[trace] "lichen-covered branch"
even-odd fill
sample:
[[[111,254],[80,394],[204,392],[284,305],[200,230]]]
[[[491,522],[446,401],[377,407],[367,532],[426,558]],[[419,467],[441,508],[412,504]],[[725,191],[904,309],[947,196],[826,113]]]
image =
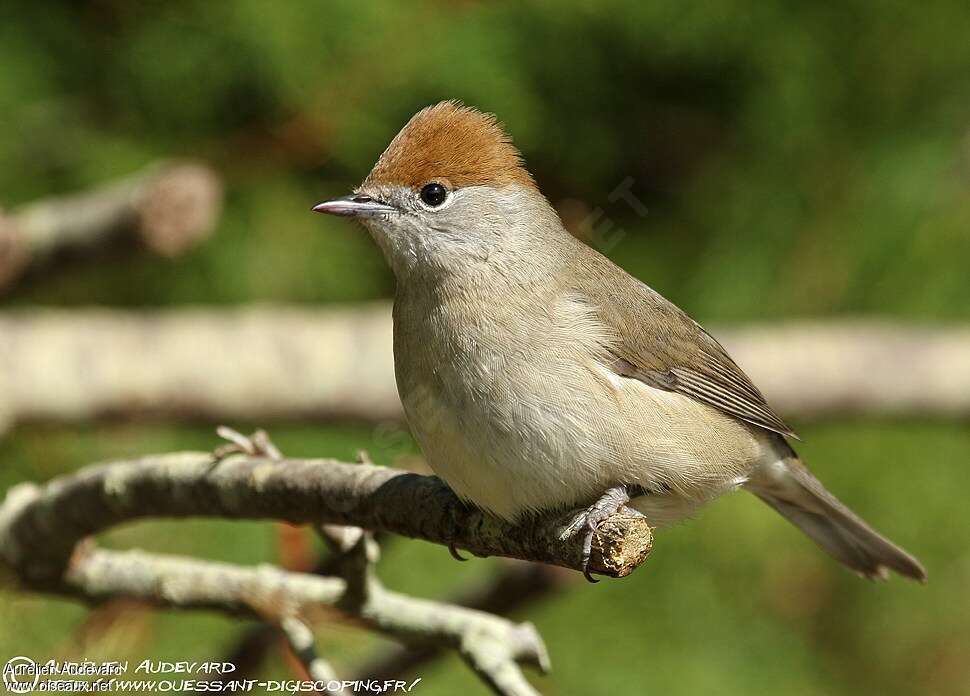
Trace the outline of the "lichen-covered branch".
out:
[[[364,626],[408,643],[433,643],[457,650],[498,693],[513,696],[534,696],[535,692],[528,684],[517,665],[530,665],[545,670],[549,667],[544,643],[530,623],[517,623],[479,611],[404,595],[388,589],[371,577],[364,600],[347,601],[349,580],[288,572],[269,565],[255,568],[133,551],[112,551],[82,547],[69,568],[60,591],[92,603],[121,597],[134,598],[167,607],[214,609],[242,615],[265,616],[266,607],[279,607],[285,618],[317,606],[331,606]],[[309,648],[306,632],[300,632],[298,646],[306,651],[303,658],[311,662],[311,677],[329,681],[327,672]],[[292,637],[295,627],[291,620],[287,626]]]
[[[41,262],[60,249],[98,246],[124,233],[134,233],[149,249],[166,256],[175,256],[209,236],[221,211],[222,199],[222,180],[207,166],[192,162],[164,162],[154,164],[134,174],[83,192],[29,203],[6,213],[0,210],[0,289],[10,284],[31,265]]]
[[[513,612],[520,612],[528,606],[575,582],[583,582],[582,577],[560,567],[503,558],[499,571],[461,589],[459,593],[446,599],[449,603],[493,614],[506,616]],[[385,647],[353,664],[353,673],[344,677],[352,681],[369,680],[375,684],[376,690],[358,688],[354,693],[381,693],[380,685],[387,681],[398,681],[408,674],[420,673],[420,668],[441,656],[446,647],[432,642]],[[267,656],[279,646],[280,632],[277,622],[267,621],[251,627],[240,636],[237,643],[228,650],[223,659],[235,665],[237,670],[231,674],[232,678],[246,678],[255,676]],[[321,559],[312,572],[318,575],[329,576],[337,573],[337,558],[331,554]],[[381,541],[382,550],[396,537],[384,535]],[[354,528],[340,527],[339,536],[346,538]],[[216,679],[228,679],[221,675]]]
[[[564,535],[573,514],[566,512],[527,520],[513,526],[464,505],[440,479],[367,464],[352,464],[326,459],[271,459],[236,455],[214,464],[211,453],[177,453],[91,466],[40,485],[24,483],[11,488],[0,508],[0,558],[32,586],[58,587],[73,550],[81,539],[126,521],[154,517],[214,517],[244,519],[275,519],[297,524],[338,524],[389,532],[464,549],[481,556],[504,556],[580,569],[582,539]],[[593,571],[614,577],[628,575],[646,558],[652,543],[651,529],[641,516],[620,510],[599,527],[592,562]]]
[[[280,627],[294,656],[300,661],[308,677],[313,681],[324,684],[335,683],[335,688],[324,688],[322,692],[340,696],[346,695],[346,690],[339,686],[340,682],[333,668],[317,654],[313,634],[308,625],[295,616],[286,616],[279,623]]]
[[[492,614],[507,615],[543,598],[563,588],[572,582],[583,582],[582,578],[555,566],[507,560],[499,573],[481,586],[471,588],[449,599],[450,603],[475,609]],[[429,643],[388,648],[356,665],[356,679],[368,678],[380,683],[389,680],[399,680],[404,675],[418,671],[421,667],[442,655],[443,651],[441,646]]]
[[[231,419],[263,423],[274,419],[347,417],[371,422],[404,418],[394,382],[389,304],[376,304],[352,309],[308,310],[282,306],[219,310],[187,310],[153,313],[32,309],[0,313],[0,421],[86,421],[112,414],[148,414],[221,423]],[[876,416],[966,417],[970,410],[970,327],[905,326],[878,322],[846,321],[797,323],[720,330],[715,332],[781,415],[795,421],[836,414]],[[918,364],[918,378],[899,379]]]

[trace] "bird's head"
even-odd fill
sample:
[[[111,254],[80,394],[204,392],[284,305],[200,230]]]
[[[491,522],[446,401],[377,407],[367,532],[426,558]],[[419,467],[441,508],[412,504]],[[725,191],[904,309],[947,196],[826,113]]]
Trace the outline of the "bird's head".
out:
[[[392,141],[361,185],[349,196],[319,203],[313,211],[357,218],[368,228],[399,278],[419,269],[428,272],[446,272],[490,257],[497,251],[518,245],[535,225],[558,223],[558,219],[537,188],[519,153],[495,117],[450,100],[426,108],[414,115]]]

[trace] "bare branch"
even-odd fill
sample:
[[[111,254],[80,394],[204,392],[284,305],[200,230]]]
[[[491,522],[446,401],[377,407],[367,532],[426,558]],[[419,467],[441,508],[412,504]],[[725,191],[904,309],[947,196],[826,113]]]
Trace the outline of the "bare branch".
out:
[[[235,455],[214,465],[212,454],[185,452],[87,467],[39,486],[28,482],[11,488],[0,509],[0,557],[32,585],[57,586],[74,547],[81,539],[123,522],[150,517],[220,517],[242,519],[277,519],[296,524],[335,524],[389,532],[446,545],[451,543],[481,556],[505,556],[548,563],[574,569],[581,568],[581,537],[563,536],[574,514],[560,513],[529,519],[515,526],[465,506],[440,479],[371,465],[342,463],[334,460],[269,459]],[[600,526],[592,562],[594,572],[617,577],[629,574],[646,558],[652,543],[651,529],[643,518],[623,509]]]
[[[250,438],[224,427],[219,432],[243,453],[222,459],[210,454],[184,453],[90,467],[40,486],[27,483],[12,488],[0,507],[0,557],[28,588],[74,596],[93,604],[123,597],[177,608],[205,608],[259,617],[278,625],[310,679],[321,693],[345,693],[333,670],[315,651],[312,633],[301,617],[317,605],[329,606],[365,626],[409,644],[454,648],[495,693],[505,696],[537,696],[519,668],[525,663],[548,671],[549,663],[545,646],[532,624],[517,624],[481,611],[403,595],[385,588],[374,571],[380,552],[371,532],[362,530],[361,524],[433,539],[466,539],[486,549],[495,541],[486,519],[479,514],[478,527],[449,528],[469,522],[469,511],[436,479],[365,464],[352,465],[329,460],[286,460],[261,430]],[[313,523],[334,551],[337,577],[322,577],[265,566],[253,568],[132,551],[122,552],[97,549],[87,535],[124,521],[149,516],[186,516],[265,517]],[[527,531],[506,530],[523,549],[538,542],[540,553],[555,545],[569,549],[571,540],[542,539],[541,534],[567,527],[569,519],[535,524]],[[632,517],[642,525],[649,541],[650,531],[640,517]],[[420,515],[438,504],[445,508]]]
[[[508,560],[499,574],[481,587],[477,587],[450,599],[450,603],[500,615],[508,615],[580,578],[560,568],[547,565]],[[387,680],[398,680],[405,674],[415,672],[417,668],[441,656],[442,647],[432,644],[387,649],[356,666],[356,679],[366,677],[380,683]],[[259,635],[260,630],[265,631],[266,627],[259,627],[253,631],[253,635]]]
[[[130,597],[168,607],[216,609],[239,615],[262,616],[266,607],[275,605],[298,611],[321,605],[332,606],[367,627],[406,642],[430,642],[456,649],[497,693],[509,696],[534,696],[535,692],[520,672],[518,663],[548,670],[548,657],[542,640],[531,624],[517,624],[487,613],[405,595],[388,590],[373,578],[363,603],[346,602],[347,580],[284,571],[270,565],[247,569],[229,564],[129,551],[122,552],[85,548],[74,557],[59,591],[94,603],[120,597]],[[313,674],[325,675],[324,666],[314,661]],[[306,646],[306,634],[299,635],[297,645]]]
[[[513,526],[465,507],[439,479],[365,464],[348,464],[330,460],[271,459],[238,454],[221,461],[206,453],[180,453],[89,467],[41,485],[26,483],[11,488],[0,507],[0,558],[29,589],[72,595],[93,603],[123,596],[175,607],[215,609],[276,620],[313,675],[331,674],[307,646],[306,634],[291,620],[313,605],[329,605],[369,627],[410,644],[444,646],[457,650],[464,660],[498,695],[534,696],[535,692],[518,667],[521,663],[548,670],[548,654],[532,624],[517,624],[481,611],[402,595],[383,587],[374,570],[379,551],[371,533],[354,528],[375,529],[466,547],[479,555],[506,555],[580,568],[582,539],[562,536],[575,515],[557,514]],[[211,516],[256,519],[271,518],[316,525],[338,554],[338,577],[322,577],[263,566],[254,569],[133,551],[103,551],[84,541],[92,534],[128,520],[157,517]],[[611,575],[626,575],[645,559],[652,543],[651,531],[641,516],[622,510],[604,522],[597,535],[593,568]],[[252,448],[252,439],[226,432],[240,449]]]
[[[164,256],[176,256],[209,236],[221,211],[222,187],[220,178],[208,167],[194,162],[155,163],[137,173],[81,193],[38,201],[23,206],[6,215],[0,214],[0,288],[10,284],[30,265],[44,260],[60,249],[97,246],[127,232],[134,232],[148,248]]]
[[[280,627],[293,653],[304,667],[311,680],[325,684],[333,682],[339,685],[339,681],[333,668],[317,654],[313,634],[311,630],[305,623],[295,616],[286,616],[280,622]],[[327,688],[325,693],[341,696],[347,692],[338,686],[337,688]]]
[[[10,489],[0,508],[0,560],[30,589],[75,596],[91,603],[125,597],[179,608],[206,608],[256,616],[277,623],[319,691],[342,692],[328,665],[314,652],[312,634],[299,617],[314,605],[328,605],[370,628],[411,644],[445,646],[455,650],[493,691],[503,696],[537,696],[519,667],[524,663],[548,671],[549,661],[545,645],[531,623],[518,624],[481,611],[403,595],[383,587],[374,570],[380,552],[370,529],[395,532],[448,545],[459,544],[480,555],[504,555],[545,561],[575,568],[582,566],[582,540],[567,532],[575,515],[559,513],[513,526],[465,507],[439,479],[361,463],[285,459],[261,430],[249,438],[224,427],[219,431],[240,454],[179,453],[92,466],[43,484],[24,483]],[[265,566],[253,569],[226,564],[144,553],[107,551],[95,548],[89,536],[124,521],[158,516],[172,517],[197,516],[283,520],[314,525],[335,552],[338,577],[327,578]],[[653,539],[644,517],[623,509],[605,520],[598,531],[592,566],[610,575],[626,575],[645,559]]]
[[[224,659],[237,667],[231,678],[243,678],[256,673],[267,655],[278,642],[278,628],[274,623],[266,622],[252,626],[240,636],[237,643],[229,649]],[[349,550],[363,532],[360,528],[335,525],[322,525],[316,529],[333,552],[322,557],[311,571],[314,575],[331,576],[339,574],[343,561],[342,554]],[[361,674],[378,681],[383,681],[388,673],[396,679],[401,670],[391,674],[395,666],[388,658],[389,670],[377,669],[371,672],[357,670]],[[413,646],[405,651],[409,657],[416,652],[423,654],[429,649],[435,655],[440,648],[430,644],[426,646]],[[458,601],[450,602],[492,613],[504,613],[491,609],[487,606],[478,606]],[[509,561],[518,565],[553,570],[552,566]],[[399,537],[383,534],[381,538],[382,548]],[[229,674],[216,675],[216,681],[228,680]],[[563,574],[569,573],[564,569],[554,569]]]

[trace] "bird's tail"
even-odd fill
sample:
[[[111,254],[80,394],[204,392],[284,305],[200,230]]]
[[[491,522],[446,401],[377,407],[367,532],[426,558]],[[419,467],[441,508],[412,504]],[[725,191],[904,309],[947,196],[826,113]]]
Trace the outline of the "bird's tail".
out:
[[[792,451],[791,455],[763,467],[752,477],[745,487],[767,503],[798,527],[830,555],[853,570],[869,578],[887,578],[889,569],[911,579],[926,582],[926,571],[916,558],[878,533],[826,489],[801,462]]]

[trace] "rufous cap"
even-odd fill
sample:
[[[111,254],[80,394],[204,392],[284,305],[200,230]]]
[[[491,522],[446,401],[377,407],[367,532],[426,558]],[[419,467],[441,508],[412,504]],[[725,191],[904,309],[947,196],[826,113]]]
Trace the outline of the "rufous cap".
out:
[[[419,189],[427,183],[435,181],[448,184],[452,188],[480,185],[499,187],[516,184],[535,188],[534,180],[524,166],[522,156],[493,114],[484,113],[455,101],[444,101],[416,113],[391,142],[364,182],[363,187],[396,184]]]

